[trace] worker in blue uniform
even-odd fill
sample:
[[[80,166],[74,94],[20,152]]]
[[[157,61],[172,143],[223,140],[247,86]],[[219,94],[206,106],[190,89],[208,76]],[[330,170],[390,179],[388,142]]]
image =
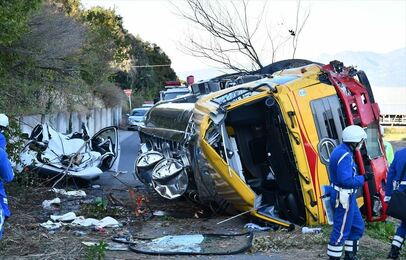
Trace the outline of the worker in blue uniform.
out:
[[[390,166],[389,171],[387,177],[387,182],[385,190],[385,196],[384,201],[389,202],[394,189],[401,191],[406,191],[406,172],[401,180],[402,171],[406,171],[406,148],[403,148],[395,153],[394,159]],[[396,233],[392,241],[391,248],[388,258],[393,259],[399,259],[400,252],[404,243],[405,238],[406,234],[406,225],[405,221],[401,221],[401,225],[397,228]]]
[[[8,126],[9,125],[9,121],[8,117],[4,114],[0,114],[0,148],[6,149],[6,139],[3,133],[4,133],[4,131]]]
[[[356,259],[356,255],[359,247],[359,240],[363,234],[365,225],[356,201],[356,192],[358,188],[362,187],[365,181],[373,178],[373,173],[367,173],[363,175],[359,175],[354,159],[354,152],[360,149],[366,140],[367,135],[363,128],[356,125],[352,125],[345,128],[342,133],[342,137],[343,143],[335,148],[330,156],[329,169],[331,185],[330,198],[331,205],[334,213],[333,220],[333,228],[327,250],[327,254],[330,259],[340,259],[343,249],[345,249],[345,259]]]
[[[10,212],[8,207],[8,203],[3,183],[12,181],[14,176],[12,168],[5,149],[6,147],[6,140],[3,134],[4,129],[8,127],[8,118],[5,114],[0,114],[0,240],[2,237],[3,229],[3,225],[6,218],[10,217]]]

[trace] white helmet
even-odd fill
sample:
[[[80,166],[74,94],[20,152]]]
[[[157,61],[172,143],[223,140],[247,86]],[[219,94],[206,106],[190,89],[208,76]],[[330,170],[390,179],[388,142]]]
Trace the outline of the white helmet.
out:
[[[5,128],[9,126],[9,121],[8,117],[4,114],[0,114],[0,126],[4,127]]]
[[[364,129],[361,127],[357,125],[350,125],[343,130],[342,135],[343,142],[356,143],[358,143],[366,139],[367,137],[367,135]]]

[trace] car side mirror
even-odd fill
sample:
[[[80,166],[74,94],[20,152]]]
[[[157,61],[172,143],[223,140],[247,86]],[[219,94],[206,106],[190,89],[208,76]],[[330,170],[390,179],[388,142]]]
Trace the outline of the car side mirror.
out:
[[[126,116],[130,116],[128,112],[126,115]]]

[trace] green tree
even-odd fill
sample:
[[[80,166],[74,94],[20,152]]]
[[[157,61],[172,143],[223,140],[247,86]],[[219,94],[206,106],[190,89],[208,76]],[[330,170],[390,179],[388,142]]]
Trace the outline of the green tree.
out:
[[[19,39],[28,29],[28,21],[32,12],[32,11],[36,10],[41,2],[41,0],[15,0],[11,1],[7,0],[0,0],[0,46],[7,46],[11,44],[15,41]]]
[[[131,46],[129,53],[132,59],[131,68],[129,71],[118,71],[111,79],[123,88],[132,88],[137,93],[147,99],[151,100],[158,95],[158,93],[163,87],[166,81],[176,80],[177,76],[173,69],[170,67],[171,61],[162,49],[158,45],[144,41],[140,37],[136,37],[129,35]],[[167,66],[158,66],[154,67],[154,65],[169,65]]]

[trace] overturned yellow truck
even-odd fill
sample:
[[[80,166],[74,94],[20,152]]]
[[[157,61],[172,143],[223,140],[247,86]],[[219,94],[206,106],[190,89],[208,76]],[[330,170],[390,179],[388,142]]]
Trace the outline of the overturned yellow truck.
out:
[[[329,185],[328,163],[330,153],[341,141],[342,130],[349,125],[356,124],[365,128],[368,134],[367,146],[355,155],[360,173],[373,172],[375,177],[358,191],[358,202],[368,221],[378,221],[386,218],[383,200],[387,167],[379,125],[379,107],[374,101],[373,94],[365,73],[345,66],[340,62],[334,61],[327,65],[314,64],[281,70],[269,75],[264,75],[257,80],[227,88],[205,95],[194,94],[170,101],[156,104],[149,112],[144,127],[140,128],[141,148],[134,167],[137,177],[165,198],[170,199],[186,196],[213,209],[247,211],[256,218],[288,228],[293,228],[294,224],[323,224],[327,221],[321,198],[323,185]],[[209,89],[211,83],[200,83],[196,90]]]

